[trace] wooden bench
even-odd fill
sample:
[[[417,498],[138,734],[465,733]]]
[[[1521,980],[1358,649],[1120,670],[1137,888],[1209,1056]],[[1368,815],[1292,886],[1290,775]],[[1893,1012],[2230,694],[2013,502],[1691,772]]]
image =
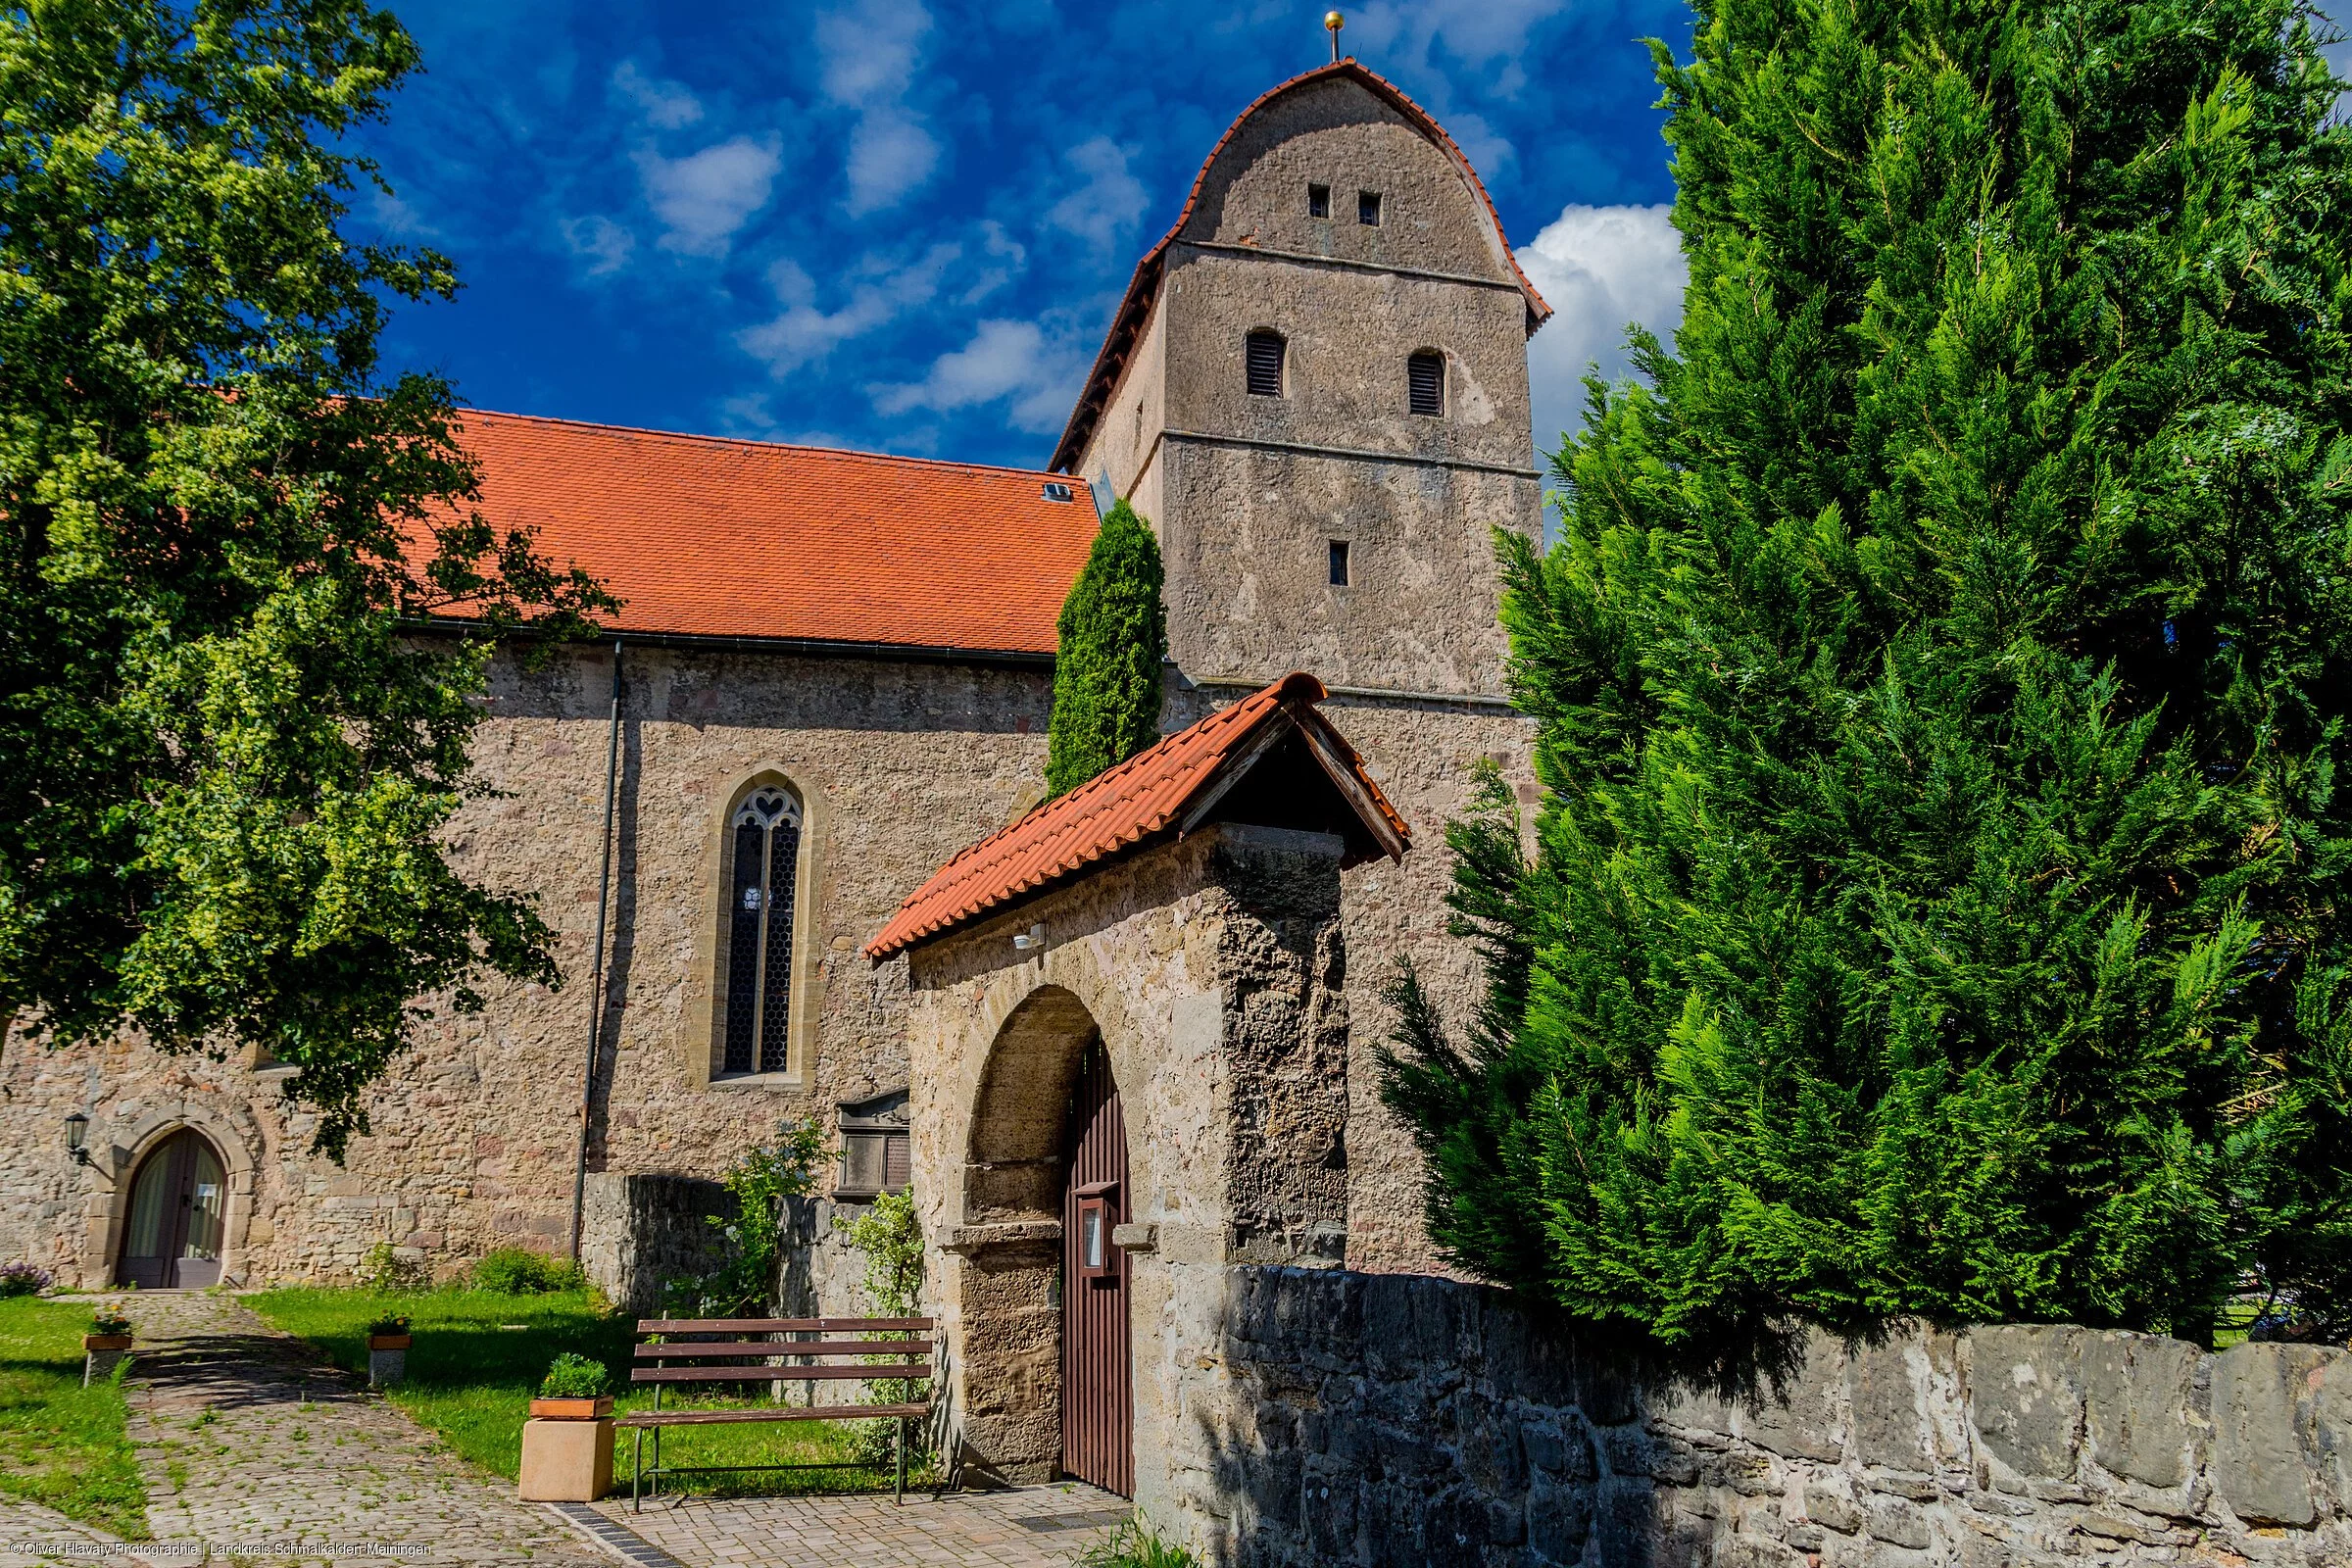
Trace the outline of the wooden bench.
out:
[[[776,1465],[662,1466],[661,1432],[667,1427],[756,1422],[896,1419],[896,1497],[903,1501],[907,1472],[908,1420],[929,1415],[930,1397],[891,1404],[817,1403],[711,1410],[661,1409],[663,1388],[708,1385],[894,1379],[930,1381],[933,1319],[913,1318],[712,1319],[640,1319],[631,1383],[654,1386],[655,1409],[623,1415],[615,1425],[636,1431],[631,1508],[641,1511],[643,1484],[650,1475],[656,1497],[664,1474],[847,1468],[844,1461]],[[888,1363],[826,1364],[835,1357],[894,1357]],[[644,1465],[645,1433],[654,1433],[654,1464]]]

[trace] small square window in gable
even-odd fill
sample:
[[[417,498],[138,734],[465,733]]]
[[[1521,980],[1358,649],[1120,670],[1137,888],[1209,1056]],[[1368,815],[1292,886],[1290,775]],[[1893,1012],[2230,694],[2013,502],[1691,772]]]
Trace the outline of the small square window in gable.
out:
[[[1308,216],[1313,219],[1328,219],[1330,212],[1330,188],[1327,184],[1309,183],[1307,187]]]
[[[1382,196],[1378,191],[1360,190],[1358,194],[1358,216],[1359,223],[1366,226],[1379,226],[1382,221]]]

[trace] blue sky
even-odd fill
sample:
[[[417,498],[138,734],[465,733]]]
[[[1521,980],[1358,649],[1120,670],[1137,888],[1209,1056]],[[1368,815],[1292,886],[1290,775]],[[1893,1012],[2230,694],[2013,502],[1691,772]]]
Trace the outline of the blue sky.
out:
[[[363,136],[398,194],[358,203],[362,229],[448,251],[466,284],[457,302],[401,308],[385,345],[391,366],[440,369],[469,404],[514,412],[1026,466],[1043,465],[1137,256],[1170,223],[1201,160],[1235,114],[1265,87],[1328,58],[1320,4],[1056,6],[1052,0],[857,0],[746,8],[527,0],[393,0],[425,50],[426,69]],[[1687,12],[1671,0],[1395,0],[1348,10],[1343,47],[1404,88],[1448,127],[1482,172],[1521,258],[1560,314],[1533,342],[1539,442],[1573,419],[1583,363],[1611,352],[1628,318],[1669,328],[1679,311],[1680,260],[1663,218],[1672,193],[1642,36],[1688,37]]]

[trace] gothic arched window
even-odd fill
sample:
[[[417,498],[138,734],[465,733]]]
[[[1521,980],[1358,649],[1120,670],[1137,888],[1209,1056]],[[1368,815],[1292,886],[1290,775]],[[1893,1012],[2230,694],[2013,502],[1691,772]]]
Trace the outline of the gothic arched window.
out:
[[[781,785],[762,785],[753,790],[730,818],[732,844],[728,913],[728,959],[723,1071],[730,1073],[778,1072],[786,1069],[791,999],[793,930],[803,820],[800,801]]]

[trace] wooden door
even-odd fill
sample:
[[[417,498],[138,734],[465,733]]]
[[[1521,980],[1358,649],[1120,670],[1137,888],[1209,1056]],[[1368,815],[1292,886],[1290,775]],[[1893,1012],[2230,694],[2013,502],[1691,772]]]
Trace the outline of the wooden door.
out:
[[[1111,1230],[1131,1213],[1126,1137],[1118,1093],[1100,1041],[1088,1046],[1072,1103],[1065,1146],[1062,1346],[1062,1471],[1125,1497],[1133,1494],[1133,1414],[1128,1260],[1112,1243]]]
[[[225,1193],[224,1168],[216,1151],[201,1135],[184,1127],[149,1153],[135,1172],[118,1269],[118,1283],[145,1288],[204,1288],[218,1283]]]

